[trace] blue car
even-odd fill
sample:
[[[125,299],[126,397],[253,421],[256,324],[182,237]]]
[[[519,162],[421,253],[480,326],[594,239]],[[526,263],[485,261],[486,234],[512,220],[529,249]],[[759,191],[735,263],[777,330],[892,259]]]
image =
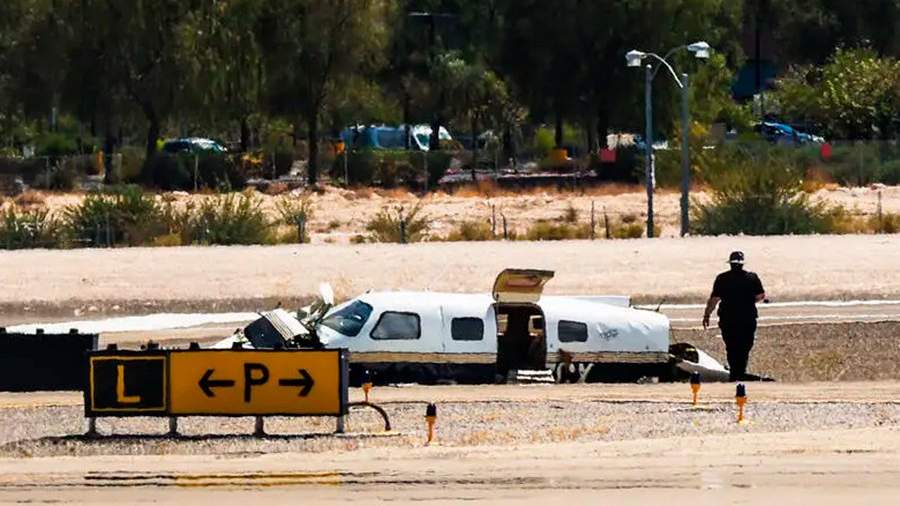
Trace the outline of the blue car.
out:
[[[754,130],[761,135],[768,141],[777,144],[802,145],[811,143],[818,144],[824,143],[825,139],[819,136],[800,131],[787,124],[768,121],[764,121],[754,125]]]

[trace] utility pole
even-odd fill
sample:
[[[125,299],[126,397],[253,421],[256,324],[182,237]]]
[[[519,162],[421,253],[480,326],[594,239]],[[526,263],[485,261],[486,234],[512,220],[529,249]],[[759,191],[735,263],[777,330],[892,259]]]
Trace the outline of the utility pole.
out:
[[[653,68],[649,64],[645,66],[645,130],[645,172],[647,199],[647,230],[646,234],[648,238],[654,238],[654,219],[653,202],[655,179],[653,144],[652,109],[652,90]]]
[[[682,108],[681,112],[682,122],[682,176],[681,199],[681,236],[683,237],[689,233],[689,203],[690,181],[691,177],[690,170],[690,157],[689,153],[690,127],[689,104],[690,99],[688,74],[682,73]]]

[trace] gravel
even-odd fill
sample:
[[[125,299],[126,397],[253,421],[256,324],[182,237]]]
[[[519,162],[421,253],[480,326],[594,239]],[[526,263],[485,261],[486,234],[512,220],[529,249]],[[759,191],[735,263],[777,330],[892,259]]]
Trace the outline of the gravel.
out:
[[[799,324],[764,326],[758,329],[754,347],[751,353],[750,370],[774,378],[780,382],[887,380],[900,378],[900,322],[855,323]],[[674,329],[673,334],[675,342],[688,342],[711,354],[722,363],[726,363],[724,345],[717,331],[704,331],[696,329]]]
[[[750,402],[746,412],[749,423],[737,425],[735,405],[725,402],[709,402],[696,409],[686,403],[586,401],[448,402],[439,404],[435,443],[444,446],[522,445],[574,441],[610,441],[749,432],[784,432],[802,430],[846,429],[900,425],[900,403],[850,403]],[[158,436],[167,430],[167,419],[138,418],[98,420],[100,432],[131,435],[96,439],[73,436],[84,432],[86,425],[79,406],[0,409],[0,456],[15,457],[106,455],[139,455],[200,454],[236,456],[283,452],[351,451],[359,448],[393,446],[406,448],[420,446],[425,442],[424,404],[416,402],[396,402],[383,405],[391,417],[395,432],[383,434],[380,418],[371,411],[354,411],[348,419],[348,435],[333,436],[334,420],[330,418],[271,418],[266,420],[266,429],[273,437],[252,438],[253,418],[184,418],[179,421],[180,439]]]

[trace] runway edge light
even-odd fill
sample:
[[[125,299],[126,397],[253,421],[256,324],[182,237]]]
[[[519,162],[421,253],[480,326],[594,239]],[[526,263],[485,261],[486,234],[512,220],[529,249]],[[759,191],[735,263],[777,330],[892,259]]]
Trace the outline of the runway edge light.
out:
[[[744,409],[747,399],[746,393],[746,389],[745,385],[741,383],[742,384],[737,384],[736,391],[736,403],[738,407],[738,412],[737,423],[741,423],[744,422]]]
[[[701,387],[701,376],[699,371],[695,371],[691,373],[690,380],[690,384],[692,392],[693,397],[692,401],[693,407],[698,405],[699,392]]]
[[[362,387],[365,397],[365,402],[368,403],[369,401],[369,393],[373,386],[371,375],[370,371],[367,369],[362,372]]]
[[[433,403],[429,403],[426,408],[426,415],[425,415],[427,426],[427,440],[426,444],[430,444],[432,442],[433,438],[434,427],[436,419],[436,405]]]

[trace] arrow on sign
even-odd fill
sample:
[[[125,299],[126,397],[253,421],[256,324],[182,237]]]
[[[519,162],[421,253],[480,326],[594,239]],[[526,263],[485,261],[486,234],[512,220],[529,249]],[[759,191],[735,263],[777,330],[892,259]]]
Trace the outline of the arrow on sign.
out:
[[[298,369],[300,377],[291,379],[279,379],[279,386],[289,386],[302,387],[299,393],[299,396],[304,397],[308,395],[314,385],[314,380],[305,369]]]
[[[207,397],[213,397],[215,396],[212,388],[221,387],[231,387],[235,385],[234,380],[216,380],[210,379],[215,369],[208,369],[198,383],[201,389]]]

